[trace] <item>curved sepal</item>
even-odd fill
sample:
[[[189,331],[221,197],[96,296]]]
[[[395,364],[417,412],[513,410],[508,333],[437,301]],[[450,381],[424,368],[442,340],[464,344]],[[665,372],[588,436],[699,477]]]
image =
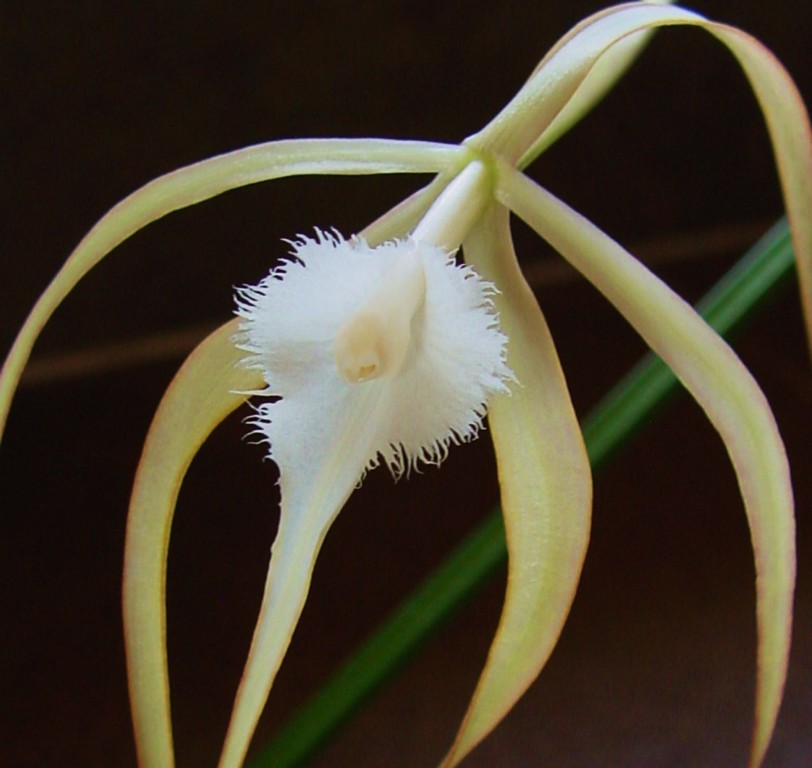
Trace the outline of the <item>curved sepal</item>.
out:
[[[654,30],[644,30],[627,36],[605,50],[588,72],[570,99],[528,150],[522,156],[518,164],[518,168],[525,168],[596,107],[611,90],[625,75],[652,39]],[[535,69],[529,81],[546,66],[547,62],[568,39],[580,32],[580,24],[556,44]],[[670,5],[674,0],[646,0],[650,5]],[[547,77],[546,72],[541,72],[540,77]],[[596,18],[592,17],[584,25]]]
[[[530,225],[609,299],[657,354],[661,356],[701,406],[723,440],[737,475],[750,529],[756,567],[758,662],[755,720],[750,765],[760,766],[776,721],[786,677],[790,645],[795,574],[795,531],[792,489],[785,451],[768,403],[755,381],[730,348],[686,302],[598,228],[519,172],[502,165],[496,196]]]
[[[508,362],[518,381],[509,394],[495,396],[490,403],[488,417],[497,460],[509,559],[507,589],[502,615],[480,680],[456,740],[442,764],[446,768],[455,765],[494,728],[537,676],[547,660],[559,636],[576,591],[589,537],[591,504],[591,472],[582,437],[550,333],[540,309],[519,268],[510,238],[507,210],[494,204],[463,243],[466,260],[486,279],[493,282],[501,292],[494,299],[501,327],[509,339]]]
[[[497,154],[510,164],[517,164],[523,156],[528,162],[546,145],[566,131],[610,89],[623,70],[614,73],[606,68],[602,61],[610,66],[627,65],[646,40],[646,31],[663,25],[701,21],[702,17],[688,10],[649,2],[636,2],[601,11],[582,21],[551,49],[525,84],[500,112],[478,133],[466,140],[466,144],[476,149]]]
[[[246,399],[240,392],[257,389],[263,382],[258,374],[237,365],[242,355],[231,342],[237,323],[232,321],[211,334],[189,356],[171,383],[156,413],[144,446],[133,488],[127,525],[123,588],[123,614],[131,706],[140,768],[170,768],[174,764],[167,664],[165,595],[166,567],[171,525],[178,493],[187,469],[199,448],[216,426]]]
[[[700,25],[725,44],[737,59],[748,79],[759,103],[770,134],[792,236],[800,285],[801,300],[805,318],[808,343],[812,354],[812,130],[808,112],[792,79],[774,55],[756,39],[736,28],[712,22],[705,22]]]
[[[613,82],[605,67],[623,61],[629,50],[633,53],[643,34],[662,26],[686,25],[701,27],[722,42],[736,58],[748,79],[761,108],[770,134],[793,238],[809,344],[812,351],[812,131],[808,113],[793,80],[772,53],[755,38],[736,28],[708,20],[697,14],[679,7],[651,2],[626,3],[600,12],[580,23],[551,50],[522,89],[487,126],[466,141],[469,146],[497,154],[509,163],[524,166],[595,103]]]
[[[337,175],[392,173],[434,173],[449,169],[464,151],[459,147],[428,142],[375,139],[311,139],[269,142],[213,157],[161,176],[135,191],[111,209],[84,237],[38,300],[17,336],[0,373],[0,435],[4,425],[13,394],[36,339],[51,315],[84,275],[111,251],[137,231],[173,211],[196,204],[231,189],[287,176],[312,174]]]

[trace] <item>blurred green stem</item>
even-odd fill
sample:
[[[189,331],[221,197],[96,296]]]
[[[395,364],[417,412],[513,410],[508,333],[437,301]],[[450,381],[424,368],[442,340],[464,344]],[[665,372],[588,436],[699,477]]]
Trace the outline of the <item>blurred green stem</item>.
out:
[[[412,657],[422,643],[435,633],[497,570],[506,557],[501,511],[497,506],[444,560],[353,654],[248,765],[252,768],[291,768],[301,765],[318,751],[351,715]],[[726,274],[696,306],[703,316],[722,336],[728,336],[749,320],[790,276],[795,259],[785,218],[781,220]],[[659,358],[649,353],[604,397],[583,422],[583,431],[593,471],[598,469],[644,425],[663,402],[679,388],[676,378]]]

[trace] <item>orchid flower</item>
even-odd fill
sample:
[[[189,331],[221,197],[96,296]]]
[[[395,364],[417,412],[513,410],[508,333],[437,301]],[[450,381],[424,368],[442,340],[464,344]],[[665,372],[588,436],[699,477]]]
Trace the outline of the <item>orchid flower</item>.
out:
[[[522,219],[601,291],[670,367],[701,406],[725,443],[739,481],[755,554],[758,639],[757,687],[750,767],[761,765],[778,715],[788,662],[795,568],[793,499],[787,460],[769,404],[736,355],[683,300],[610,237],[521,172],[604,96],[659,26],[684,25],[702,28],[725,45],[741,65],[764,112],[791,225],[808,331],[812,331],[812,135],[806,110],[790,77],[769,51],[747,33],[667,3],[650,0],[611,7],[584,20],[556,44],[505,108],[487,126],[458,145],[375,139],[286,140],[251,146],[174,171],[143,186],[113,208],[86,235],[34,307],[6,360],[0,381],[0,420],[4,422],[17,383],[41,328],[83,275],[134,232],[167,214],[237,187],[293,175],[406,173],[435,175],[433,180],[352,238],[320,231],[291,241],[291,254],[258,285],[238,290],[237,317],[199,344],[170,384],[147,437],[130,504],[124,578],[124,615],[132,709],[140,765],[165,768],[174,764],[166,652],[165,575],[173,508],[186,468],[214,427],[251,396],[259,400],[251,424],[280,470],[281,514],[261,608],[219,764],[223,768],[241,765],[302,609],[318,551],[333,520],[364,475],[383,460],[396,475],[442,461],[451,444],[474,438],[487,416],[496,456],[509,555],[508,580],[503,611],[486,663],[463,722],[442,766],[455,766],[491,731],[538,675],[557,641],[577,587],[590,530],[591,476],[583,441],[545,318],[520,270],[510,236],[510,212]]]

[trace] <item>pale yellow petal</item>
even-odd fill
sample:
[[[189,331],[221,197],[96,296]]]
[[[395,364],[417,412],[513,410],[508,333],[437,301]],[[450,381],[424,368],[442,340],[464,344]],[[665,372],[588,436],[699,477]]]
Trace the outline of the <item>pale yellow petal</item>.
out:
[[[498,199],[511,208],[591,281],[616,306],[656,353],[665,360],[705,412],[723,439],[737,475],[751,533],[756,568],[758,651],[756,711],[750,766],[760,765],[770,739],[781,702],[789,655],[795,575],[795,529],[791,481],[784,448],[768,403],[755,381],[728,345],[683,300],[602,231],[519,172],[502,165],[497,191]]]
[[[487,126],[465,142],[473,148],[493,152],[509,162],[524,165],[597,99],[611,81],[602,70],[605,62],[618,57],[623,60],[625,46],[633,46],[641,33],[663,26],[686,25],[701,27],[725,44],[744,70],[763,112],[773,145],[795,250],[809,343],[812,351],[812,131],[807,110],[794,82],[775,56],[755,38],[733,27],[713,22],[685,9],[650,3],[631,3],[604,10],[580,23],[551,50],[529,81]],[[591,93],[593,78],[598,87],[596,93]]]
[[[82,277],[114,248],[140,229],[171,212],[208,199],[231,189],[272,179],[295,175],[318,174],[432,173],[451,168],[464,152],[458,147],[427,142],[368,139],[314,139],[271,142],[246,148],[204,160],[155,179],[130,195],[111,209],[85,236],[38,300],[19,333],[0,373],[0,434],[4,425],[13,394],[36,339],[51,315]]]
[[[524,168],[546,150],[585,116],[594,109],[597,105],[626,73],[652,39],[654,30],[643,30],[629,35],[605,50],[588,72],[574,94],[539,137],[520,159],[517,167]],[[571,37],[578,33],[581,28],[596,18],[594,16],[577,26],[556,44],[535,69],[529,81],[541,71],[540,77],[547,77],[543,71],[549,59]],[[647,0],[652,5],[670,5],[674,0]],[[599,15],[612,11],[608,9]]]
[[[541,671],[559,636],[575,594],[589,537],[591,500],[591,472],[582,437],[550,333],[542,313],[519,268],[511,243],[506,209],[494,205],[487,215],[471,232],[463,247],[467,261],[486,279],[495,283],[501,293],[495,297],[501,327],[509,338],[508,361],[518,380],[509,395],[496,395],[489,405],[489,423],[496,454],[509,558],[507,591],[501,619],[484,669],[460,731],[442,766],[455,766],[500,721]]]
[[[760,104],[771,138],[791,231],[797,266],[808,341],[812,353],[812,133],[808,112],[792,79],[774,55],[756,39],[736,28],[707,21],[701,25],[725,44],[739,61]]]
[[[170,385],[155,416],[144,447],[134,483],[127,526],[123,591],[123,612],[131,704],[140,768],[169,768],[174,764],[173,755],[166,648],[165,583],[170,530],[177,496],[188,466],[202,444],[216,426],[246,399],[236,392],[256,389],[263,384],[259,374],[236,365],[242,354],[230,342],[237,323],[232,321],[214,332],[192,352]]]
[[[515,164],[528,153],[532,157],[531,147],[549,130],[552,136],[575,121],[585,107],[593,105],[601,93],[612,84],[611,73],[589,74],[606,53],[612,63],[624,62],[630,44],[632,52],[641,39],[640,33],[664,25],[702,21],[702,17],[688,10],[651,3],[641,2],[626,4],[602,11],[582,21],[553,48],[527,82],[498,114],[480,131],[464,142],[472,148],[497,154],[509,163]],[[621,40],[636,37],[638,43],[624,43],[620,52],[608,53]],[[557,128],[553,123],[560,116],[562,122]],[[593,86],[598,86],[594,92],[589,93]],[[583,96],[575,96],[582,89]]]

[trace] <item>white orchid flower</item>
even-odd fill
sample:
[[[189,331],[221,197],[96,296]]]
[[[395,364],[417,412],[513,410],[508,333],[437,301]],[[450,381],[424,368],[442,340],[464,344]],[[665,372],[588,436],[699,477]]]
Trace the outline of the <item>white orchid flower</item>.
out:
[[[186,361],[164,397],[147,438],[131,501],[124,579],[124,609],[131,696],[140,765],[166,768],[174,764],[165,637],[165,572],[174,503],[187,466],[214,427],[251,395],[264,396],[253,420],[280,469],[282,508],[262,605],[219,766],[240,766],[305,601],[315,559],[328,528],[365,472],[382,459],[398,474],[421,462],[440,463],[450,443],[473,438],[487,413],[497,460],[509,556],[508,582],[503,612],[486,664],[461,728],[442,765],[454,766],[490,732],[537,676],[557,641],[576,589],[589,535],[591,498],[590,468],[567,388],[545,320],[519,268],[510,237],[510,211],[522,218],[604,293],[670,367],[706,412],[728,449],[741,489],[755,553],[758,633],[757,694],[750,766],[761,764],[779,711],[788,660],[795,569],[793,500],[785,451],[766,400],[738,358],[686,303],[608,236],[521,172],[604,95],[657,26],[686,25],[703,28],[729,48],[748,78],[767,121],[793,235],[808,328],[812,330],[812,142],[807,112],[788,74],[763,46],[744,32],[661,2],[633,2],[604,10],[580,23],[549,52],[516,96],[486,127],[457,146],[416,141],[324,139],[269,142],[199,162],[150,182],[114,207],[88,233],[35,305],[6,360],[0,381],[0,417],[3,421],[34,342],[50,315],[83,275],[132,233],[165,215],[236,187],[293,175],[405,173],[435,173],[435,179],[349,241],[333,233],[292,241],[293,257],[256,286],[238,294],[239,319],[228,323],[203,342]],[[453,261],[460,245],[466,266]]]

